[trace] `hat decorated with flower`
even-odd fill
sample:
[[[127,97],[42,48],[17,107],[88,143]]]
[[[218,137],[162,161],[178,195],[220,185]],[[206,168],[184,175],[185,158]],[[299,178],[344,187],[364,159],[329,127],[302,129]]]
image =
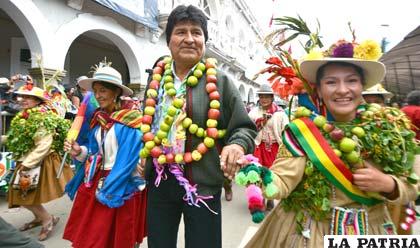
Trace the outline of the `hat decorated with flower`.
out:
[[[369,88],[362,92],[362,95],[382,95],[385,99],[389,99],[393,97],[394,94],[386,90],[382,85],[382,84],[379,83]]]
[[[18,95],[24,95],[37,97],[43,101],[47,101],[49,100],[49,96],[47,92],[40,88],[35,86],[32,85],[34,84],[27,84],[23,86],[21,86],[17,91],[13,92]]]
[[[78,81],[79,86],[87,90],[92,91],[92,86],[94,82],[103,82],[108,83],[114,85],[118,87],[122,90],[122,95],[128,96],[133,94],[133,91],[122,83],[122,78],[120,73],[111,66],[112,62],[106,62],[106,58],[105,60],[94,67],[94,72],[92,78],[83,78]]]
[[[360,43],[345,41],[347,40],[340,40],[332,45],[328,50],[323,52],[316,48],[312,49],[304,58],[300,65],[301,75],[308,81],[314,83],[316,82],[316,76],[320,67],[330,62],[342,62],[355,65],[363,70],[364,78],[365,79],[364,86],[367,89],[382,81],[386,72],[384,64],[378,61],[378,60],[382,54],[379,44],[375,41],[371,40],[367,40]]]

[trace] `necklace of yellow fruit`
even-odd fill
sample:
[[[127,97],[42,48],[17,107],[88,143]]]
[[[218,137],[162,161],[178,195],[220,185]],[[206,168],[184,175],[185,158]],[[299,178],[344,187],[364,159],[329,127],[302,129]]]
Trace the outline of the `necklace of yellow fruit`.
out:
[[[328,123],[326,118],[321,115],[317,115],[313,120],[314,124],[318,127],[325,137],[332,142],[329,142],[333,149],[336,155],[349,164],[352,168],[357,169],[361,164],[362,159],[361,158],[360,149],[357,142],[351,138],[346,137],[346,131],[339,127],[335,126],[331,123]],[[306,117],[310,117],[316,114],[311,111],[305,107],[301,106],[302,107],[298,107],[294,114],[294,118]],[[363,128],[358,126],[353,125],[347,134],[355,135],[359,140],[365,136],[365,132]]]
[[[184,99],[176,97],[176,93],[172,69],[172,59],[166,56],[163,60],[159,61],[153,70],[152,79],[147,90],[146,95],[144,114],[142,118],[142,124],[140,128],[143,133],[143,140],[145,144],[143,148],[140,152],[140,157],[143,158],[151,157],[156,158],[159,164],[172,163],[190,163],[193,161],[199,161],[206,152],[215,145],[215,139],[221,138],[225,135],[225,130],[219,130],[216,128],[218,123],[217,120],[220,115],[220,95],[217,89],[216,64],[217,63],[215,59],[208,58],[205,64],[201,62],[197,64],[196,68],[193,72],[193,74],[188,77],[186,82],[189,87],[193,87],[197,85],[200,78],[206,73],[206,88],[210,101],[210,108],[208,112],[208,119],[206,122],[207,129],[205,130],[192,122],[191,118],[186,117],[182,122],[182,126],[190,132],[198,137],[203,138],[203,142],[199,143],[195,150],[183,154],[163,151],[160,146],[162,140],[166,139],[173,123],[175,117],[182,108],[184,104]],[[159,129],[154,135],[151,131],[151,126],[155,112],[155,108],[157,101],[159,87],[162,80],[163,82],[163,88],[166,95],[173,97],[172,105],[168,107],[167,111],[162,123],[160,123]]]

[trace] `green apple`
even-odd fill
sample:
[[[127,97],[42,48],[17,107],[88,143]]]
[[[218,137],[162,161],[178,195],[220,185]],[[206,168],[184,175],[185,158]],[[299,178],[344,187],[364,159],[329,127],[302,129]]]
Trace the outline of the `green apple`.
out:
[[[189,76],[187,80],[187,85],[190,85],[188,86],[193,87],[197,85],[198,83],[198,79],[197,77],[192,75],[193,76]]]
[[[167,91],[170,89],[174,88],[174,84],[172,82],[168,82],[164,84],[164,88],[166,92]]]
[[[169,106],[167,110],[167,114],[170,116],[174,117],[176,114],[178,110],[177,108],[173,106]]]
[[[145,158],[149,157],[150,153],[151,152],[146,149],[142,149],[139,154],[139,155],[141,158]]]
[[[167,124],[164,122],[163,121],[160,125],[160,130],[167,132],[170,130],[171,126]]]
[[[144,110],[144,112],[146,115],[153,116],[155,112],[155,108],[150,106],[146,106]]]
[[[165,164],[166,162],[166,156],[163,154],[159,155],[159,156],[157,160],[159,164]]]
[[[156,134],[156,138],[157,137],[161,140],[167,137],[168,133],[162,130],[158,130]]]
[[[164,69],[166,70],[171,69],[171,64],[169,63],[170,64],[165,64]]]
[[[327,121],[325,117],[320,115],[316,117],[315,117],[314,121],[313,121],[318,128],[322,128]]]
[[[172,62],[172,58],[168,56],[169,57],[165,57],[163,60],[165,64],[170,64]]]
[[[154,89],[148,89],[146,93],[147,95],[147,97],[152,98],[156,98],[158,96],[158,92]]]
[[[184,100],[180,98],[175,98],[172,103],[172,105],[179,109],[183,107],[184,103]]]
[[[208,68],[206,72],[207,75],[216,75],[217,74],[217,70],[214,68]]]
[[[164,117],[164,122],[169,125],[171,125],[173,123],[174,119],[174,117],[167,115]]]
[[[345,157],[346,161],[347,161],[351,164],[355,164],[359,162],[360,162],[361,158],[360,159],[360,154],[357,152],[353,150],[353,151],[349,152],[351,153],[346,153],[344,157]]]
[[[216,128],[218,123],[217,120],[212,119],[208,119],[206,123],[207,127],[214,128]]]
[[[172,83],[174,81],[172,76],[171,75],[167,75],[165,76],[164,77],[164,82],[165,84],[170,83]]]
[[[164,71],[164,75],[171,75],[172,77],[172,69],[167,69]]]
[[[200,64],[199,62],[196,68],[197,70],[201,70],[203,72],[206,68],[204,63],[200,62]]]
[[[163,77],[159,74],[153,74],[152,79],[157,81],[160,82],[162,78]]]
[[[203,71],[198,69],[196,69],[195,71],[194,69],[193,75],[197,78],[201,78],[203,74]]]
[[[212,100],[210,103],[210,107],[214,109],[219,109],[220,107],[220,102],[217,100]]]
[[[195,134],[196,133],[198,129],[198,125],[196,124],[191,124],[188,129],[190,133]]]
[[[363,128],[359,127],[355,127],[350,131],[359,138],[363,138],[365,136],[365,132]]]
[[[177,92],[176,92],[175,88],[172,88],[166,91],[167,96],[168,95],[171,96],[175,96]]]
[[[205,133],[205,130],[204,129],[200,127],[201,128],[198,128],[196,133],[197,137],[204,137]]]
[[[182,124],[185,129],[188,128],[189,128],[189,127],[192,123],[192,119],[187,117],[182,121]]]
[[[205,137],[203,142],[205,142],[203,143],[207,146],[206,147],[210,148],[214,147],[215,143],[214,139],[209,137]]]
[[[150,150],[155,146],[155,142],[153,141],[147,141],[145,144],[145,149],[146,147],[149,151]]]
[[[339,157],[343,156],[342,155],[342,152],[341,151],[337,149],[333,149],[334,153]]]
[[[349,138],[345,137],[339,142],[339,149],[343,152],[348,153],[352,152],[355,148],[356,146],[356,142]]]
[[[140,130],[144,133],[145,133],[149,132],[151,128],[150,125],[146,124],[142,124],[140,127]]]
[[[153,140],[154,141],[156,145],[160,145],[162,140],[163,139],[158,138],[160,137],[155,136]]]
[[[226,133],[226,129],[220,129],[222,130],[218,130],[218,138],[223,138],[224,137]]]
[[[194,150],[191,155],[192,155],[192,159],[195,161],[199,161],[202,157],[202,153],[201,155],[198,150]]]
[[[175,157],[175,162],[178,163],[182,163],[183,161],[183,155],[181,154],[176,154]]]

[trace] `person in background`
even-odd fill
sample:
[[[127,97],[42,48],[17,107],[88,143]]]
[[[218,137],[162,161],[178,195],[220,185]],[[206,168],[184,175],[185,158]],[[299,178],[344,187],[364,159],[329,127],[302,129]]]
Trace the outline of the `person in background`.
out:
[[[166,30],[166,41],[172,56],[158,60],[146,90],[144,114],[141,129],[145,131],[144,137],[147,141],[140,153],[145,163],[145,176],[148,182],[148,201],[147,214],[148,246],[156,248],[173,248],[177,246],[177,237],[181,217],[183,217],[185,228],[185,247],[217,248],[222,247],[221,203],[220,198],[224,177],[231,179],[239,168],[238,160],[246,153],[251,153],[254,148],[255,126],[248,116],[238,90],[232,81],[219,69],[214,59],[204,60],[205,43],[208,39],[207,16],[195,6],[178,5],[169,15]],[[207,137],[203,137],[206,130]]]
[[[410,92],[407,96],[407,105],[400,109],[402,110],[410,119],[412,123],[412,130],[416,132],[416,139],[420,141],[420,90],[415,90]]]
[[[94,112],[90,125],[87,145],[80,145],[76,142],[65,141],[65,149],[75,158],[85,164],[78,169],[75,176],[66,187],[66,191],[71,199],[75,199],[69,218],[64,231],[63,238],[72,242],[72,247],[79,248],[89,247],[94,248],[131,248],[140,243],[146,235],[146,192],[144,188],[145,183],[137,170],[137,166],[140,160],[139,153],[141,145],[142,133],[139,129],[140,120],[140,112],[136,110],[120,109],[120,97],[133,94],[132,90],[122,84],[121,74],[106,63],[100,63],[92,78],[82,79],[79,83],[82,88],[93,91],[95,97],[99,104],[99,108]]]
[[[57,112],[50,105],[47,93],[43,90],[28,83],[15,92],[21,99],[20,103],[22,107],[22,111],[17,114],[12,121],[10,129],[8,133],[7,146],[8,150],[13,153],[13,157],[17,163],[11,182],[8,195],[9,208],[13,208],[21,206],[27,209],[33,214],[35,218],[18,229],[24,231],[34,228],[38,226],[42,226],[41,231],[38,236],[38,240],[42,241],[47,239],[53,230],[59,219],[59,217],[51,215],[42,204],[49,202],[64,195],[64,190],[67,183],[73,177],[73,173],[69,165],[65,164],[62,175],[57,180],[57,173],[61,164],[61,157],[59,153],[63,147],[63,142],[71,123],[57,116]]]
[[[267,84],[262,84],[257,94],[259,99],[260,105],[252,109],[249,113],[251,120],[253,120],[257,127],[258,133],[257,137],[255,139],[255,143],[256,147],[253,155],[258,158],[260,164],[268,168],[270,168],[277,155],[279,147],[282,143],[281,135],[285,127],[289,122],[288,118],[283,109],[275,104],[274,99],[274,93],[271,87]],[[266,204],[266,210],[269,211],[274,207],[274,200],[268,200]]]
[[[377,84],[362,92],[363,97],[366,103],[374,103],[378,104],[382,106],[386,106],[386,102],[387,104],[393,96],[393,94],[392,93],[387,91],[379,82],[378,84]]]

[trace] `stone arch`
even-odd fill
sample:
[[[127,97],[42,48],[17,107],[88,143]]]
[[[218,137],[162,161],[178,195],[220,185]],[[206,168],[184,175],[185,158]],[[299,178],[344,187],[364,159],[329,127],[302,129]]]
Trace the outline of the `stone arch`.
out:
[[[112,41],[119,49],[127,63],[130,76],[130,83],[140,83],[141,75],[139,60],[140,51],[136,47],[137,42],[134,34],[124,29],[114,20],[112,18],[106,17],[95,16],[91,14],[81,14],[74,20],[60,27],[56,34],[57,39],[61,41],[54,51],[58,68],[64,68],[66,54],[74,40],[85,32],[92,32],[100,34]]]
[[[239,91],[242,99],[243,101],[246,100],[245,89],[245,87],[241,84],[239,87]]]
[[[47,58],[46,52],[48,44],[48,40],[53,36],[53,34],[48,23],[46,19],[42,13],[38,8],[32,1],[20,0],[10,0],[6,1],[0,1],[0,8],[4,10],[16,24],[19,28],[23,34],[31,52],[31,56],[34,57],[34,55],[40,55],[43,59],[44,65],[48,64],[45,59]],[[32,67],[36,67],[38,62],[34,59],[30,62]]]
[[[255,104],[255,98],[254,89],[251,87],[248,91],[248,102],[254,102]]]

